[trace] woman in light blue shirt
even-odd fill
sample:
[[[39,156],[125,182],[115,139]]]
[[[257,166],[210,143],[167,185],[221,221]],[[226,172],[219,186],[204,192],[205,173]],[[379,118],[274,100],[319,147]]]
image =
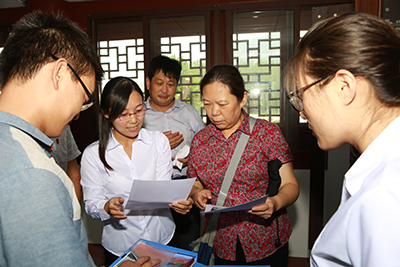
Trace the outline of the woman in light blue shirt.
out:
[[[400,32],[382,19],[363,13],[351,13],[335,17],[318,23],[310,29],[300,42],[293,58],[288,64],[286,74],[286,89],[291,103],[308,122],[308,126],[316,137],[320,148],[326,150],[335,149],[347,142],[352,145],[362,154],[345,175],[340,206],[327,224],[314,244],[310,258],[311,266],[345,266],[370,267],[383,266],[388,267],[400,265],[399,241],[400,237],[400,138]]]
[[[171,152],[168,140],[162,133],[141,128],[145,114],[146,108],[143,102],[143,93],[137,84],[131,79],[124,77],[118,77],[109,81],[102,92],[100,108],[101,110],[99,126],[99,140],[88,146],[83,153],[81,164],[81,182],[84,196],[85,210],[92,218],[104,221],[102,244],[105,249],[106,265],[110,264],[140,238],[166,244],[170,241],[174,233],[175,226],[169,209],[143,210],[132,210],[124,209],[134,179],[147,180],[170,180],[172,171]],[[184,214],[189,211],[192,205],[192,200],[184,200],[170,205],[177,212]]]

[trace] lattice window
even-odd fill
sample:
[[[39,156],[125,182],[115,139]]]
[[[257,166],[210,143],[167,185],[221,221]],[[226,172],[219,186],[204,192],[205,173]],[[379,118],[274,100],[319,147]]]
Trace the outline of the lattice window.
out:
[[[161,51],[163,55],[173,58],[181,62],[182,68],[181,76],[177,90],[176,97],[182,101],[192,105],[199,111],[205,122],[206,118],[206,113],[202,102],[199,85],[202,78],[206,72],[206,37],[202,34],[197,36],[171,37],[165,37],[161,38]]]
[[[134,80],[144,92],[145,86],[145,61],[144,54],[145,48],[144,39],[142,31],[142,21],[125,21],[121,22],[117,22],[101,23],[97,25],[97,42],[98,54],[104,71],[104,75],[102,83],[102,88],[109,80],[118,76],[125,76]]]
[[[281,123],[284,110],[282,104],[284,95],[281,85],[281,71],[285,62],[284,57],[285,46],[288,41],[288,34],[291,30],[293,26],[291,22],[293,14],[289,11],[254,11],[254,12],[233,13],[233,34],[232,38],[233,46],[233,63],[239,70],[245,82],[245,86],[248,93],[248,100],[244,109],[253,116],[258,118],[262,118],[275,123]]]
[[[144,90],[145,73],[144,68],[144,42],[142,38],[137,39],[102,41],[99,42],[99,49],[100,61],[104,70],[103,87],[109,80],[118,76],[125,76],[131,78],[136,82],[137,82],[141,89]]]
[[[245,107],[248,113],[255,117],[267,119],[272,122],[279,123],[281,114],[280,107],[280,100],[281,96],[279,78],[280,80],[280,32],[266,32],[264,33],[246,33],[233,35],[233,49],[234,53],[233,60],[233,65],[237,66],[245,82],[246,89],[248,92],[248,101]]]
[[[177,90],[176,97],[182,101],[192,105],[199,111],[204,121],[206,121],[206,114],[201,97],[199,84],[206,71],[206,51],[205,16],[183,16],[185,17],[159,18],[150,20],[150,49],[152,57],[161,54],[180,61],[182,68],[181,76]]]

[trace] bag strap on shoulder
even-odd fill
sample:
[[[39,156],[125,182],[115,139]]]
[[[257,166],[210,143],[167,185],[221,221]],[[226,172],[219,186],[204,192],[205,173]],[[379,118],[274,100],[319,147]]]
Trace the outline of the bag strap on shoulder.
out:
[[[224,177],[218,197],[216,205],[219,206],[223,206],[228,192],[241,157],[249,139],[250,135],[244,133],[242,132],[237,145],[234,152],[227,170]],[[216,230],[217,226],[217,222],[219,218],[219,213],[214,213],[208,228],[207,231],[211,231]],[[249,122],[250,134],[251,134],[255,124],[256,124],[256,119],[249,116]]]

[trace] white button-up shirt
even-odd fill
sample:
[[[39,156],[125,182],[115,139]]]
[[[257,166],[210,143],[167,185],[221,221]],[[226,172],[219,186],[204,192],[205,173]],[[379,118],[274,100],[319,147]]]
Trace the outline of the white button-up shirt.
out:
[[[373,267],[382,266],[387,267],[400,266],[400,149],[400,117],[398,117],[374,140],[346,174],[343,187],[342,200],[339,208],[327,224],[314,245],[311,255],[311,266],[342,266]]]
[[[114,197],[123,197],[126,203],[130,193],[132,184],[134,179],[145,180],[170,180],[172,172],[171,150],[168,139],[160,132],[146,130],[142,128],[139,133],[138,138],[132,143],[132,155],[130,159],[122,147],[111,133],[105,155],[107,162],[114,170],[107,170],[99,158],[98,141],[88,146],[84,151],[81,162],[81,181],[86,212],[93,218],[105,221],[102,237],[102,245],[109,251],[119,256],[129,248],[136,241],[141,238],[165,244],[171,240],[175,230],[175,226],[169,209],[143,210],[123,210],[129,218],[122,220],[117,220],[110,216],[104,209],[105,202]],[[149,198],[153,197],[149,191]]]

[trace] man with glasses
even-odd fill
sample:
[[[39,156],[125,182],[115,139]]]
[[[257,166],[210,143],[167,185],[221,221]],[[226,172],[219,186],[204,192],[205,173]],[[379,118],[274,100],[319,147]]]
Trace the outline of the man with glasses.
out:
[[[58,137],[74,118],[84,109],[93,104],[95,85],[101,81],[102,71],[97,55],[86,34],[75,24],[61,15],[34,12],[25,16],[15,24],[0,56],[0,83],[2,87],[0,98],[0,233],[0,266],[95,266],[88,251],[86,235],[81,218],[81,211],[72,182],[50,155],[55,146],[49,137]],[[149,259],[144,258],[138,263],[143,263]],[[155,262],[149,262],[146,266],[152,266]]]

